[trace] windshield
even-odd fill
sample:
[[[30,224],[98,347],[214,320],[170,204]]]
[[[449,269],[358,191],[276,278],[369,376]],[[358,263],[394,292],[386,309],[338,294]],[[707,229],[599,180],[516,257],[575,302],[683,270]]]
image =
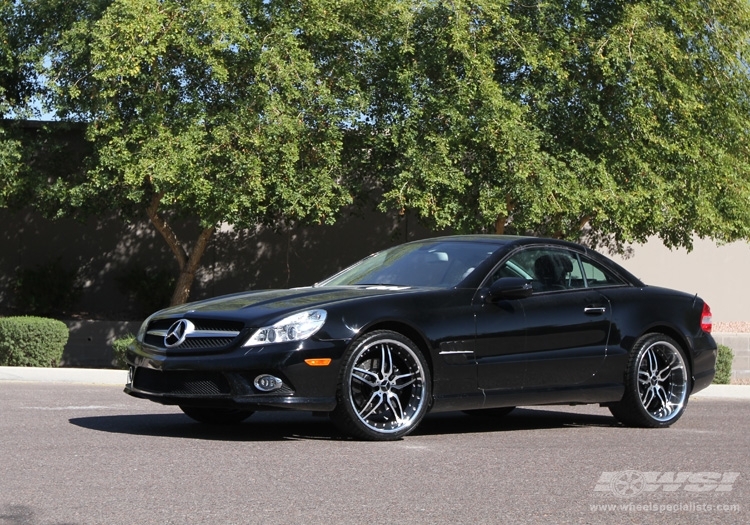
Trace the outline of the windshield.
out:
[[[457,285],[464,279],[484,260],[499,247],[490,244],[478,242],[448,242],[436,240],[402,245],[376,253],[322,282],[318,286],[336,286],[359,285],[385,286],[428,287],[450,288]]]

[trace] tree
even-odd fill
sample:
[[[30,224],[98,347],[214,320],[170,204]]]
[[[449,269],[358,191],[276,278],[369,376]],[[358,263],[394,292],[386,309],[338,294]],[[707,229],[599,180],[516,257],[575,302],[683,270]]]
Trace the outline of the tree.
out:
[[[52,216],[110,213],[145,214],[170,247],[181,270],[172,303],[185,301],[202,254],[220,223],[241,227],[333,221],[338,210],[372,182],[378,186],[382,209],[412,210],[432,227],[468,232],[528,233],[622,243],[659,235],[668,246],[690,246],[693,234],[725,241],[750,238],[750,176],[748,69],[744,57],[750,32],[750,5],[742,0],[696,2],[659,0],[518,2],[500,0],[20,0],[1,4],[13,19],[2,27],[0,55],[0,89],[14,89],[12,114],[28,109],[31,89],[61,120],[83,122],[92,149],[81,169],[67,170],[64,176],[2,172],[0,200],[22,195]],[[191,244],[177,237],[171,225],[176,218],[197,219],[202,229]],[[18,159],[17,145],[0,136],[0,159]]]
[[[14,61],[13,46],[6,21],[11,18],[13,3],[9,0],[0,0],[0,20],[4,21],[0,27],[0,120],[5,118],[13,107],[12,94],[15,66]],[[10,193],[11,184],[18,172],[20,165],[20,143],[9,131],[5,126],[0,125],[0,206],[5,206]]]
[[[373,61],[368,65],[373,89],[369,111],[374,162],[389,173],[383,180],[385,197],[382,208],[411,209],[433,227],[451,227],[464,232],[532,233],[576,239],[586,232],[594,243],[612,239],[618,244],[657,235],[669,246],[691,246],[693,234],[725,241],[750,238],[749,70],[744,60],[750,35],[750,4],[742,0],[688,1],[588,2],[436,1],[408,2],[398,15],[389,18]]]
[[[86,137],[94,147],[84,169],[35,187],[45,193],[44,203],[54,202],[53,216],[111,212],[145,213],[171,249],[181,270],[171,304],[185,302],[202,256],[217,227],[224,222],[241,228],[295,222],[332,222],[339,208],[352,200],[348,190],[340,184],[344,173],[343,141],[346,133],[355,128],[362,109],[356,75],[356,58],[366,52],[367,29],[377,17],[377,1],[345,0],[280,1],[232,0],[30,0],[17,2],[18,27],[24,27],[22,54],[33,67],[45,105],[61,119],[87,123]],[[189,248],[171,226],[174,218],[197,218],[202,229]]]

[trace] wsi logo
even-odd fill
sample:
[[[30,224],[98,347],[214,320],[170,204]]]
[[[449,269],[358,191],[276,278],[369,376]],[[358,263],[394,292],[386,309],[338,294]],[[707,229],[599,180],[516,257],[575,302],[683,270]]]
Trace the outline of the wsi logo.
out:
[[[664,492],[676,492],[682,490],[688,492],[728,492],[732,490],[734,482],[738,479],[740,472],[644,472],[633,470],[624,470],[626,471],[603,472],[593,490],[603,492],[611,492],[619,497],[633,497],[644,492],[654,492],[660,490]]]

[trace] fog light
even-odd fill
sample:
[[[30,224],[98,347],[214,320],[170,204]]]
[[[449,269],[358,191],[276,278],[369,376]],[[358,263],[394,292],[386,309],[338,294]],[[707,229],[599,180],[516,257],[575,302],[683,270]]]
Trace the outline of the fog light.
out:
[[[283,384],[282,380],[274,376],[268,374],[264,374],[256,377],[254,381],[254,386],[259,390],[265,392],[269,392],[277,390],[281,388]]]

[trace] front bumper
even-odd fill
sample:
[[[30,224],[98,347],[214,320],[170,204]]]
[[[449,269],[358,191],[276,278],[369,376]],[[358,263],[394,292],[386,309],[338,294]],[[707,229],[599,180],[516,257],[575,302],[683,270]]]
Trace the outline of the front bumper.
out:
[[[324,341],[306,340],[251,348],[236,347],[221,353],[207,353],[199,355],[180,355],[138,343],[128,349],[126,356],[130,371],[125,391],[129,395],[168,405],[242,408],[247,410],[286,409],[313,411],[332,411],[336,405],[336,392],[342,357],[347,341]],[[282,380],[280,386],[272,392],[261,391],[254,384],[255,377],[268,373]],[[304,360],[326,358],[331,360],[329,366],[310,366]]]

